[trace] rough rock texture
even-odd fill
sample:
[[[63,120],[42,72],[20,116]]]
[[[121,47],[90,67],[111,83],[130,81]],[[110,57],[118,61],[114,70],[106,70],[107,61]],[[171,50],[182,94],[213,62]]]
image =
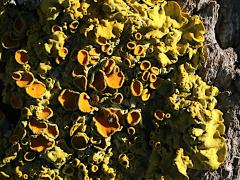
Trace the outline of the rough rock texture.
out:
[[[240,93],[240,60],[238,63],[238,57],[240,54],[240,1],[238,0],[177,0],[185,10],[193,15],[196,14],[202,17],[207,30],[205,43],[208,53],[208,61],[199,73],[208,84],[213,84],[220,88],[221,93],[218,97],[218,108],[224,112],[224,116],[226,128],[226,135],[229,152],[226,162],[218,170],[211,172],[190,172],[191,176],[190,179],[199,180],[217,180],[221,179],[228,180],[236,180],[240,179],[240,125],[239,121],[240,117],[240,105],[239,101]],[[40,0],[16,0],[16,5],[30,5],[34,8]]]
[[[240,179],[240,126],[239,122],[240,116],[240,105],[239,101],[240,91],[240,72],[238,58],[240,51],[240,30],[240,14],[239,10],[240,6],[240,1],[236,0],[228,1],[230,0],[221,0],[217,2],[210,0],[179,0],[183,7],[192,14],[196,14],[202,17],[206,27],[206,40],[205,44],[208,52],[208,61],[199,73],[208,84],[213,84],[220,88],[221,93],[218,97],[218,107],[224,112],[224,116],[226,128],[226,135],[228,146],[228,156],[226,162],[217,171],[209,172],[192,172],[190,179],[213,180],[226,179],[233,180]]]

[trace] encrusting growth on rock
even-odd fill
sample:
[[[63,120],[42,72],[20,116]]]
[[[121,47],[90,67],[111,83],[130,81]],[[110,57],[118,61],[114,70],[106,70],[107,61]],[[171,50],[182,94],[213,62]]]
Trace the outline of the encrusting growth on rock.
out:
[[[219,88],[206,84],[195,72],[206,62],[204,44],[205,27],[200,17],[183,12],[177,1],[153,0],[134,1],[128,0],[77,1],[71,0],[42,0],[36,10],[18,9],[6,1],[0,3],[0,64],[4,72],[1,82],[3,82],[2,101],[21,112],[15,129],[10,132],[7,116],[0,112],[0,125],[4,129],[0,134],[0,178],[16,177],[18,179],[161,179],[189,179],[188,175],[189,169],[200,170],[215,170],[226,160],[227,148],[224,136],[225,130],[223,113],[216,108]]]

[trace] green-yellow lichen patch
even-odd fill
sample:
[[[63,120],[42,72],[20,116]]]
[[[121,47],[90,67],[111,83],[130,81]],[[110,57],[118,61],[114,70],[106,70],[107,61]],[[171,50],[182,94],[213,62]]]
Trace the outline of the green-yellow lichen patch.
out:
[[[190,160],[189,156],[184,155],[183,152],[184,152],[182,148],[181,148],[177,151],[177,155],[175,159],[175,163],[179,172],[183,175],[188,178],[187,171],[187,170],[190,166],[191,169],[193,166],[191,159]]]

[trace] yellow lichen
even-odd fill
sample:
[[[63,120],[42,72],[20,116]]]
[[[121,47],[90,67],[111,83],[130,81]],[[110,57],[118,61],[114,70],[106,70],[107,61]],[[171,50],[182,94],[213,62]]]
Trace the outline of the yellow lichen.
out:
[[[205,83],[196,73],[205,61],[206,53],[204,46],[205,27],[200,17],[183,12],[177,1],[155,0],[132,1],[128,0],[81,1],[69,0],[42,0],[35,8],[20,8],[11,4],[9,0],[0,1],[0,38],[1,44],[0,51],[1,75],[3,111],[7,116],[0,114],[0,123],[3,131],[0,135],[3,152],[9,148],[6,153],[2,153],[0,178],[35,179],[161,179],[189,179],[188,172],[192,170],[215,170],[226,160],[227,148],[224,136],[225,130],[222,111],[216,109],[218,89]],[[15,112],[17,123],[10,123],[8,118],[13,116],[4,109]],[[11,105],[14,110],[9,109],[7,105]],[[14,130],[12,124],[17,124]]]

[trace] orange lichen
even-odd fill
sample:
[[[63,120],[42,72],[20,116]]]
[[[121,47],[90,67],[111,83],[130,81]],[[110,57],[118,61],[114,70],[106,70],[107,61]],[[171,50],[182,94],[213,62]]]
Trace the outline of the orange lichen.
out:
[[[44,107],[44,109],[36,111],[36,116],[40,119],[48,119],[53,116],[53,112],[51,108],[47,107]]]
[[[154,82],[150,83],[149,87],[154,90],[158,88],[160,85],[161,81],[162,80],[158,79]]]
[[[106,76],[104,72],[105,71],[100,70],[98,71],[94,74],[93,81],[91,84],[91,87],[97,91],[101,91],[105,90],[107,86],[105,78]]]
[[[99,56],[100,55],[100,51],[96,48],[91,48],[90,52],[89,50],[89,55],[92,56]]]
[[[116,103],[121,104],[122,102],[124,97],[123,97],[122,93],[116,93],[114,96],[112,101]]]
[[[158,120],[160,121],[164,119],[165,115],[165,113],[164,113],[160,110],[156,110],[154,113],[154,117]]]
[[[62,27],[61,27],[57,25],[53,25],[51,29],[51,30],[53,33],[58,31],[62,31]]]
[[[21,78],[20,80],[16,80],[16,82],[17,86],[21,87],[21,88],[30,86],[33,82],[34,80],[34,76],[31,72],[25,71],[25,72],[21,74]],[[15,74],[17,73],[13,74],[14,76],[15,77],[19,75]]]
[[[16,80],[21,80],[22,76],[20,72],[18,70],[17,72],[13,72],[11,77],[13,78],[11,79],[18,81]]]
[[[133,51],[134,55],[139,56],[140,56],[144,53],[145,49],[142,45],[137,45],[134,49],[134,53]]]
[[[34,98],[41,98],[44,94],[46,92],[46,88],[45,84],[37,80],[35,80],[30,86],[26,88],[26,93],[30,96]]]
[[[150,74],[150,72],[148,71],[144,71],[141,78],[143,81],[148,81]]]
[[[135,133],[135,128],[133,127],[129,127],[127,130],[128,134],[130,135],[134,135]]]
[[[125,117],[121,109],[117,108],[108,108],[111,112],[112,113],[117,115],[119,122],[120,125],[123,125],[124,123]]]
[[[151,64],[150,61],[146,60],[142,61],[140,65],[140,69],[143,71],[146,71],[151,68]]]
[[[47,127],[44,131],[47,136],[54,139],[58,137],[59,133],[58,126],[55,124],[51,124],[49,123],[48,122]]]
[[[59,57],[64,58],[66,57],[68,53],[68,49],[65,47],[63,47],[59,49],[58,52]]]
[[[26,50],[22,49],[18,50],[15,52],[15,59],[17,63],[22,65],[28,63],[29,59],[29,57]]]
[[[103,52],[107,52],[111,49],[111,45],[109,44],[105,44],[101,46],[101,51]]]
[[[123,60],[123,64],[126,65],[124,66],[128,68],[131,67],[132,63],[130,59],[126,58]]]
[[[116,62],[112,59],[108,59],[105,64],[104,67],[104,71],[106,74],[110,74],[113,70],[116,65]]]
[[[78,107],[80,111],[85,113],[89,113],[95,110],[96,108],[91,105],[89,101],[90,99],[90,98],[87,93],[83,92],[81,93],[80,93],[78,101]]]
[[[71,30],[72,29],[74,30],[77,29],[79,25],[79,21],[75,20],[71,22],[69,26]]]
[[[133,80],[130,86],[131,91],[134,97],[135,96],[140,96],[141,95],[143,90],[143,86],[141,82],[138,80]]]
[[[152,66],[150,70],[153,74],[158,75],[159,75],[160,71],[158,67],[153,66],[153,68]]]
[[[151,95],[148,89],[143,89],[143,91],[141,95],[141,97],[142,101],[146,101],[149,100],[149,99]]]
[[[127,121],[130,126],[134,126],[138,124],[142,119],[142,117],[141,113],[139,109],[134,109],[130,111],[127,115]]]
[[[134,36],[136,40],[141,40],[142,38],[142,34],[138,32],[137,33],[136,32]]]
[[[77,59],[79,63],[79,64],[83,65],[87,65],[89,63],[90,57],[88,51],[84,50],[79,50],[77,55]]]
[[[150,82],[152,83],[156,81],[157,79],[157,78],[156,74],[151,73],[149,79]]]
[[[83,91],[86,91],[87,89],[87,80],[86,76],[82,75],[80,75],[74,78],[74,84],[78,87]]]
[[[59,56],[57,56],[55,60],[56,64],[62,64],[64,62],[64,58],[63,58]]]
[[[55,142],[55,141],[48,138],[41,134],[40,135],[34,136],[31,137],[30,142],[30,148],[35,151],[40,152],[42,152],[50,149],[54,146]]]
[[[105,45],[107,43],[107,39],[103,37],[99,36],[98,36],[96,40],[96,42],[100,45]]]
[[[77,104],[79,95],[79,93],[68,89],[64,89],[60,94],[58,97],[58,100],[60,104],[61,104],[64,109],[69,110],[75,110],[77,108]]]
[[[132,42],[128,42],[127,44],[127,48],[130,49],[134,49],[136,47],[136,43],[131,41]]]
[[[29,127],[34,134],[39,134],[44,131],[47,127],[47,124],[46,123],[35,118],[31,118],[29,121]]]
[[[93,121],[97,130],[98,133],[102,136],[106,138],[112,135],[120,129],[120,125],[118,121],[118,116],[110,111],[110,109],[106,108],[104,108],[93,117]]]
[[[81,65],[76,65],[73,70],[72,72],[72,76],[74,77],[82,75],[86,75],[87,71],[85,67]]]
[[[87,146],[89,140],[88,136],[84,133],[77,133],[76,135],[72,136],[71,143],[74,149],[78,150],[82,151],[80,150],[84,150],[88,147]]]
[[[124,76],[123,72],[121,72],[119,67],[117,66],[115,66],[113,70],[109,75],[108,73],[106,80],[108,87],[112,88],[113,89],[117,89],[121,87],[122,87],[123,83],[124,83],[125,75]]]
[[[90,58],[91,56],[90,61],[90,63],[93,65],[97,64],[99,59],[100,59],[100,51],[96,48],[92,48],[89,52]]]
[[[171,114],[170,113],[166,113],[165,116],[165,118],[169,119],[170,117],[171,119]]]

